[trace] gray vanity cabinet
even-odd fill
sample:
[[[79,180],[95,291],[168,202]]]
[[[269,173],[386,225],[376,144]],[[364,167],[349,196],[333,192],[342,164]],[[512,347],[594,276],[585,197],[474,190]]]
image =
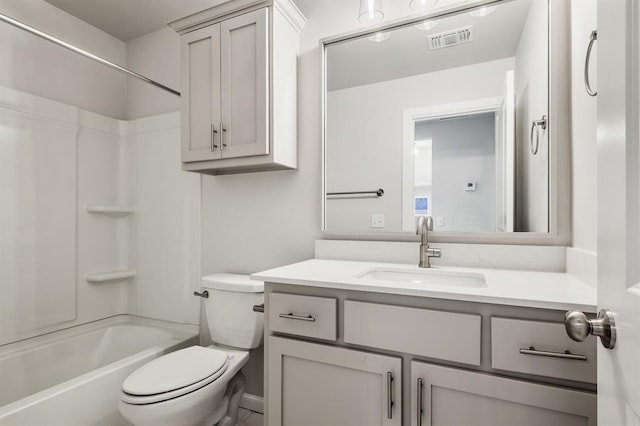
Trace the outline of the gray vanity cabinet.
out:
[[[513,425],[573,425],[594,426],[596,422],[596,341],[574,342],[567,337],[562,322],[564,311],[342,290],[272,283],[266,282],[265,288],[266,362],[265,366],[266,424],[271,426],[294,425],[402,425],[421,426],[460,425],[480,426]]]
[[[336,425],[401,426],[401,404],[397,403],[401,398],[401,358],[377,354],[278,337],[269,337],[268,367],[270,378],[268,391],[270,395],[267,424],[272,425],[292,425],[319,426]]]
[[[596,424],[596,404],[595,395],[570,389],[550,386],[454,368],[414,361],[411,364],[411,425],[425,426],[462,425],[487,426],[540,426],[592,426]]]

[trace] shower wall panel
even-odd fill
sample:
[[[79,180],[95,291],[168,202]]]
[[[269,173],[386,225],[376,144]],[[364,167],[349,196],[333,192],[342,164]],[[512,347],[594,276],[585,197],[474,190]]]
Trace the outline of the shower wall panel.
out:
[[[49,326],[74,320],[76,316],[76,200],[77,175],[76,171],[78,126],[75,108],[41,99],[34,103],[34,97],[22,96],[15,91],[1,90],[0,95],[0,344],[25,336]]]

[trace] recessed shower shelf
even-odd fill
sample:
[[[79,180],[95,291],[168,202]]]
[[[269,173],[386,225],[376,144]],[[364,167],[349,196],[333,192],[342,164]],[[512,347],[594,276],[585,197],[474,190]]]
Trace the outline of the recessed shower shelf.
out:
[[[100,283],[112,281],[123,280],[133,278],[136,276],[136,270],[124,269],[116,269],[110,270],[96,272],[86,273],[85,276],[86,281],[92,283]]]
[[[95,213],[108,215],[121,216],[132,214],[136,211],[135,207],[130,206],[112,205],[86,205],[86,211],[90,213]]]

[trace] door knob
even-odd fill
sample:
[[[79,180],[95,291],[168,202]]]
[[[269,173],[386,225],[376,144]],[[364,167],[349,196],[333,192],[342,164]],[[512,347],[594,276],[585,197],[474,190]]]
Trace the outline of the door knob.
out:
[[[602,309],[598,314],[597,319],[590,320],[583,312],[575,311],[570,311],[565,314],[565,328],[568,335],[572,340],[580,342],[584,341],[590,334],[599,337],[603,346],[608,349],[614,349],[616,342],[616,330],[613,312]]]

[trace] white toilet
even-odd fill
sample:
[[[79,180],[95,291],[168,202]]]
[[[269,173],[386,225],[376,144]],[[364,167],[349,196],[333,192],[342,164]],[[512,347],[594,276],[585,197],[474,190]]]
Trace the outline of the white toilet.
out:
[[[244,391],[244,377],[240,370],[249,358],[248,349],[260,347],[263,337],[263,314],[253,312],[253,305],[263,303],[264,283],[257,281],[251,281],[247,275],[223,274],[214,274],[202,278],[202,288],[208,292],[208,297],[204,299],[204,307],[213,345],[206,347],[194,346],[173,352],[153,360],[135,371],[123,382],[119,405],[120,412],[128,421],[137,426],[155,425],[190,426],[200,425],[209,426],[216,424],[223,426],[235,426],[237,422],[238,405]]]

